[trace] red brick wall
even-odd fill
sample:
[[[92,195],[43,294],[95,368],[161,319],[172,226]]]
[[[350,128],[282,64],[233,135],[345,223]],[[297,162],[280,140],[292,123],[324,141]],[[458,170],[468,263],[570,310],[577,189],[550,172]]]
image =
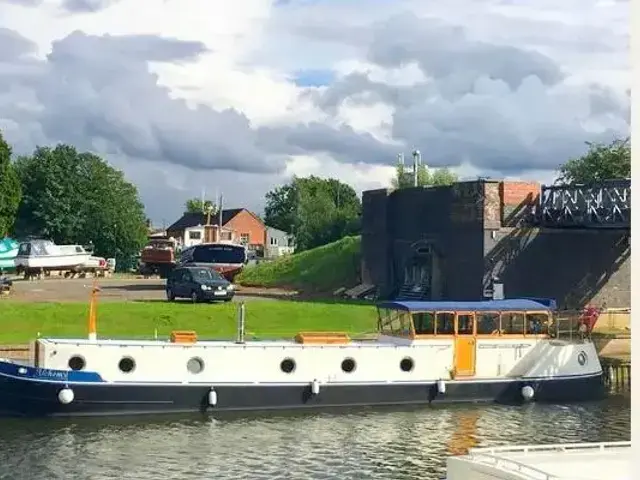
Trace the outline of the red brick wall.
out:
[[[525,215],[531,212],[533,207],[538,203],[541,190],[540,184],[535,182],[503,181],[500,186],[500,196],[502,215],[502,226],[516,226],[523,217]]]
[[[249,245],[258,245],[264,247],[266,235],[266,228],[260,220],[248,211],[243,210],[227,223],[223,227],[235,230],[237,233],[237,239],[240,241],[242,234],[249,234]]]
[[[527,200],[528,204],[532,201],[537,201],[537,197],[539,197],[541,188],[539,183],[535,182],[502,181],[500,191],[502,205],[516,206]]]

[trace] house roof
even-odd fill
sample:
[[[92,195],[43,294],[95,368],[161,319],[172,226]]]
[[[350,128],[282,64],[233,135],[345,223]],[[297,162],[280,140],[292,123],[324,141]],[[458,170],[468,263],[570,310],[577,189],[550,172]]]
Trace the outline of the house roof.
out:
[[[273,227],[267,226],[266,227],[266,228],[270,233],[277,234],[284,236],[286,236],[290,234],[284,231]]]
[[[206,214],[199,212],[185,212],[182,217],[167,228],[167,231],[183,230],[192,227],[206,224]],[[226,209],[222,210],[222,226],[226,225],[231,220],[242,211],[247,209],[241,208],[236,209]],[[211,224],[217,224],[219,218],[218,214],[211,214]]]

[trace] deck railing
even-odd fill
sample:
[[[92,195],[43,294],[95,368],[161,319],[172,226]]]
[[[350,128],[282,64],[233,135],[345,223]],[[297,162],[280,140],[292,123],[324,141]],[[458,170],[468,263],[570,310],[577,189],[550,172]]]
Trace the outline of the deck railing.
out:
[[[591,340],[591,334],[593,330],[593,326],[585,316],[583,311],[561,311],[554,315],[553,321],[548,330],[550,335],[555,338],[572,341]]]
[[[561,478],[557,476],[549,474],[541,470],[523,463],[514,460],[501,458],[494,455],[481,453],[479,454],[469,454],[469,460],[474,463],[485,465],[502,471],[515,473],[519,474],[519,477],[540,480],[561,480]]]
[[[536,445],[523,445],[509,446],[487,447],[474,447],[469,450],[469,454],[489,454],[494,455],[508,453],[530,453],[553,452],[590,451],[596,450],[600,452],[617,448],[624,448],[632,446],[630,441],[615,441],[613,442],[598,442],[576,443],[560,443]]]

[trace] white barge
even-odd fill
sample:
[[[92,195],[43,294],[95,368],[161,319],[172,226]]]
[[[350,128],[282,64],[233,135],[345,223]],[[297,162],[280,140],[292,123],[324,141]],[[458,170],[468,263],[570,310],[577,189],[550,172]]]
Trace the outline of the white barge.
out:
[[[553,302],[522,299],[475,302],[384,302],[378,305],[378,338],[373,341],[354,341],[343,333],[315,332],[297,334],[294,340],[268,341],[244,341],[244,304],[240,309],[237,341],[201,341],[193,331],[174,332],[168,340],[98,340],[95,325],[95,287],[90,312],[88,338],[38,338],[35,342],[35,365],[28,366],[0,360],[0,414],[23,416],[109,415],[154,413],[282,410],[374,405],[413,405],[437,403],[490,401],[507,403],[584,401],[599,398],[604,394],[602,370],[594,344],[587,338],[562,339],[553,314]]]
[[[631,442],[606,442],[600,443],[556,444],[529,446],[515,446],[488,448],[472,448],[467,455],[447,458],[447,480],[631,480],[632,460]]]

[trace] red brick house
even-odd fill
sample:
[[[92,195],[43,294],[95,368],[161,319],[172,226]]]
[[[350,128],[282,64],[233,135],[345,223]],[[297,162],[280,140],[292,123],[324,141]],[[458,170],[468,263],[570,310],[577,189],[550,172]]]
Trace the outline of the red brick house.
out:
[[[222,220],[220,229],[218,227],[220,216],[216,214],[211,216],[207,225],[207,215],[199,212],[193,213],[187,212],[178,220],[167,228],[167,235],[174,238],[181,244],[187,246],[207,242],[228,241],[246,245],[249,249],[261,252],[264,251],[266,235],[266,227],[259,217],[245,208],[222,210]],[[220,230],[220,237],[217,237]]]

